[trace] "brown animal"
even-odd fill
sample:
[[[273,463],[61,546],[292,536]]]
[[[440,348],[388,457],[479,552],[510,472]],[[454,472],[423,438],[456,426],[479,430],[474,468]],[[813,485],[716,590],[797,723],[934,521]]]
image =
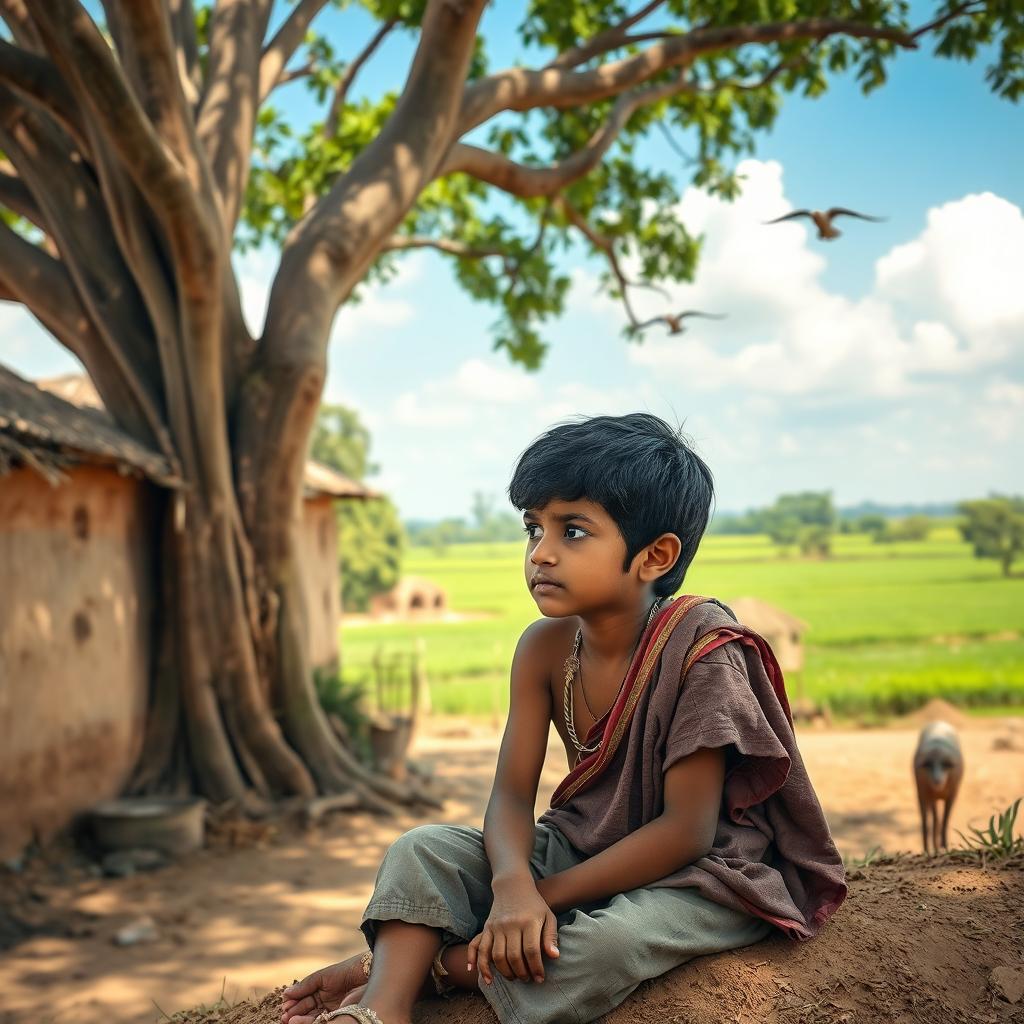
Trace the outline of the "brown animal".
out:
[[[797,210],[764,223],[773,224],[802,217],[807,217],[813,221],[818,230],[818,238],[824,240],[832,240],[840,236],[841,232],[833,226],[832,220],[838,216],[850,216],[869,221],[880,222],[886,219],[859,213],[851,209],[833,207],[826,211],[810,210],[805,209]]]
[[[937,721],[927,724],[921,731],[913,761],[922,825],[922,836],[925,853],[936,853],[940,848],[948,848],[948,823],[951,808],[956,798],[964,773],[964,761],[956,729],[946,721]],[[938,813],[939,800],[944,803],[940,828]],[[929,851],[929,832],[931,836],[931,848]]]

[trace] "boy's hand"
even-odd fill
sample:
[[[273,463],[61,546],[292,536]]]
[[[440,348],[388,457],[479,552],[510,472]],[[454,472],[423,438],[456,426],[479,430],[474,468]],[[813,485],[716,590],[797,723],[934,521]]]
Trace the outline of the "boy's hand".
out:
[[[493,884],[494,899],[490,914],[481,933],[470,942],[468,948],[468,969],[472,970],[475,965],[487,985],[493,981],[492,966],[508,980],[535,981],[539,983],[545,979],[542,953],[558,958],[556,918],[538,891],[532,877],[525,880]]]
[[[346,1002],[348,995],[365,984],[366,979],[361,964],[362,954],[357,954],[344,961],[324,967],[286,988],[282,994],[281,1019],[282,1024],[307,1024],[322,1010],[336,1008]]]

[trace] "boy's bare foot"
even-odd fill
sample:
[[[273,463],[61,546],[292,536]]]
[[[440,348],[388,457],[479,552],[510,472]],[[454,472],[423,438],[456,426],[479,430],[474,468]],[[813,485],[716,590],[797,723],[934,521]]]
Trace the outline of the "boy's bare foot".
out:
[[[358,988],[360,996],[365,988],[366,979],[361,963],[362,953],[348,959],[317,970],[301,981],[286,988],[283,994],[281,1022],[285,1024],[306,1024],[324,1009],[330,1010],[338,1007]]]
[[[339,1009],[349,1006],[360,1005],[374,1008],[360,999],[368,986],[362,984],[348,994],[343,1001]],[[377,1014],[382,1024],[412,1024],[411,1019],[406,1017],[402,1017],[389,1008],[388,1011],[382,1010]],[[313,1010],[310,1015],[303,1014],[292,1018],[291,1024],[315,1024],[321,1011]],[[358,1018],[354,1016],[342,1015],[334,1019],[340,1024],[357,1024]],[[386,1011],[388,1016],[383,1016]]]

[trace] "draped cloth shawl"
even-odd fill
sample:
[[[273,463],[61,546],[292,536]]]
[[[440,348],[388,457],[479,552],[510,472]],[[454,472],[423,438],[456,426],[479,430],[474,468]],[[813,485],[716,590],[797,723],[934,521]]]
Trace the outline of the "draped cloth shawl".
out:
[[[726,747],[727,767],[715,841],[709,854],[652,884],[656,886],[695,887],[711,900],[760,916],[796,939],[813,937],[846,896],[843,866],[797,747],[782,673],[766,640],[737,622],[726,606],[706,597],[680,597],[662,610],[644,632],[616,702],[590,730],[583,744],[603,739],[599,748],[579,761],[556,789],[542,820],[558,827],[572,844],[590,857],[663,813],[663,776],[670,766],[700,748]]]

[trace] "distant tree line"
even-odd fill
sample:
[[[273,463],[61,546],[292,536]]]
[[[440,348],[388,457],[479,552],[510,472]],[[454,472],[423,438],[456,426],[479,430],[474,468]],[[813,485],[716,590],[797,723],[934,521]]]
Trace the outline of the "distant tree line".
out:
[[[965,541],[971,544],[976,557],[994,559],[1000,563],[1003,575],[1009,577],[1012,573],[1012,565],[1024,552],[1024,497],[993,495],[985,499],[962,502],[958,509],[964,517],[960,524],[961,533]]]
[[[955,521],[965,541],[971,544],[976,557],[997,560],[1005,576],[1011,576],[1013,564],[1024,554],[1024,497],[996,496],[949,505],[883,507],[870,503],[837,511],[830,491],[805,491],[779,495],[772,505],[739,513],[721,513],[714,517],[708,532],[723,535],[767,535],[782,551],[795,550],[808,557],[830,557],[835,532],[868,534],[878,543],[925,541],[939,520],[957,514]],[[524,537],[521,518],[511,511],[498,508],[496,495],[475,491],[469,517],[451,517],[438,521],[411,520],[403,525],[395,505],[386,497],[368,500],[344,500],[336,503],[343,608],[364,611],[373,595],[392,588],[400,576],[403,552],[407,544],[443,553],[453,544],[518,541]],[[311,440],[310,455],[361,483],[380,470],[369,459],[371,436],[355,411],[341,405],[322,405]],[[908,513],[898,516],[885,513],[896,511]]]
[[[878,543],[925,541],[938,521],[936,515],[917,512],[897,518],[874,510],[852,515],[835,510],[830,492],[803,492],[778,496],[773,505],[736,514],[723,514],[715,517],[708,532],[720,534],[766,534],[782,549],[798,547],[802,554],[822,557],[830,554],[832,537],[835,532],[868,534]],[[965,541],[971,544],[976,557],[998,560],[1005,576],[1011,576],[1014,562],[1024,555],[1024,497],[993,495],[987,498],[962,502],[954,507],[931,506],[930,510],[945,518],[948,511],[957,513],[955,521]]]
[[[767,535],[782,549],[797,548],[807,556],[826,557],[831,553],[831,540],[839,522],[831,492],[805,491],[780,495],[772,505],[737,514],[727,513],[716,515],[709,528],[709,533],[729,535]]]
[[[794,550],[807,557],[830,557],[835,533],[869,535],[877,544],[923,542],[940,523],[956,524],[965,540],[972,545],[976,557],[998,560],[1006,576],[1011,575],[1014,562],[1024,554],[1024,498],[996,496],[952,505],[900,506],[885,507],[867,503],[851,508],[837,510],[830,491],[806,491],[780,495],[772,504],[763,508],[715,515],[708,532],[715,535],[767,535],[782,552]],[[440,554],[455,544],[520,540],[523,536],[521,519],[510,511],[497,510],[495,497],[478,492],[474,495],[470,518],[451,517],[440,521],[407,521],[406,532],[410,545],[431,547]]]
[[[405,523],[409,543],[414,546],[430,547],[439,553],[444,553],[450,545],[479,542],[503,542],[521,540],[524,536],[522,517],[510,511],[498,509],[496,496],[479,491],[474,493],[469,519],[458,517],[451,517],[438,521],[411,520]]]

